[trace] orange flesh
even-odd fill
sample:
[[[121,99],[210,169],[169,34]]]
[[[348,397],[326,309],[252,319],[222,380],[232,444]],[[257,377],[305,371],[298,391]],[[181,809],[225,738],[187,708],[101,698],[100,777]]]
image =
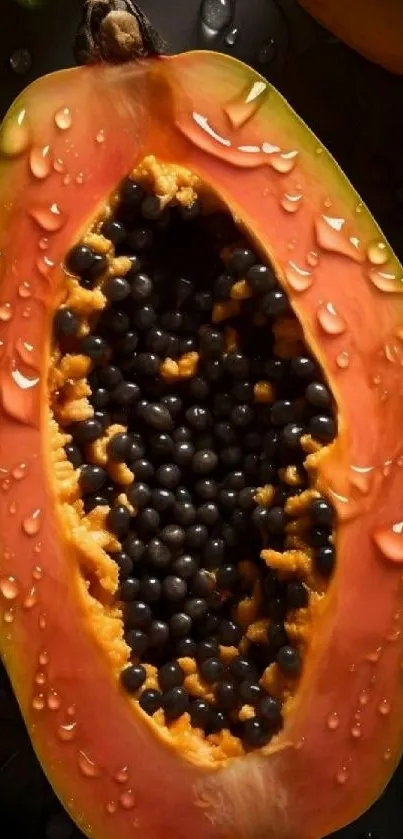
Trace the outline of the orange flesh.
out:
[[[0,605],[3,622],[1,648],[36,749],[60,796],[83,830],[100,839],[133,837],[137,830],[157,839],[169,825],[179,839],[191,833],[196,837],[265,835],[271,839],[315,839],[351,820],[374,799],[389,777],[401,752],[403,551],[400,506],[403,454],[399,423],[402,395],[403,318],[401,268],[389,250],[379,248],[380,232],[329,156],[273,90],[251,70],[225,57],[190,54],[133,68],[72,71],[38,82],[15,107],[0,135],[0,150],[10,156],[1,163],[2,220],[0,242],[3,259],[0,292],[0,389],[3,408],[0,444],[1,579],[16,579]],[[64,286],[60,263],[70,244],[80,238],[98,206],[133,165],[149,151],[165,159],[180,161],[217,190],[276,266],[304,330],[306,341],[325,369],[338,405],[340,433],[336,444],[319,463],[319,486],[332,498],[339,515],[337,538],[338,567],[323,612],[315,617],[312,644],[296,702],[279,739],[276,752],[268,757],[251,756],[213,773],[199,769],[156,741],[148,727],[134,718],[87,623],[77,553],[54,519],[51,488],[42,462],[47,459],[48,441],[44,417],[52,314],[60,304]],[[50,247],[41,249],[44,233],[30,215],[30,204],[49,204],[49,194],[63,213],[64,225],[46,235]],[[40,151],[50,143],[52,160],[61,161],[44,179],[32,177],[32,150]],[[64,129],[56,126],[54,116],[69,107],[73,123]],[[285,209],[291,196],[302,195],[297,216]],[[202,73],[206,92],[199,90]],[[320,783],[321,807],[316,806]]]

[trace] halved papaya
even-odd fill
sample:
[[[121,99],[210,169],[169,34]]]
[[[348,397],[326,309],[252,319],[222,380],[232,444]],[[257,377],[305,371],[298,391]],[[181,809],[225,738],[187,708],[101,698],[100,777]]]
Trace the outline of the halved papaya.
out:
[[[119,65],[99,64],[50,76],[35,83],[13,105],[1,129],[0,432],[0,648],[38,757],[63,803],[82,830],[95,839],[150,837],[256,837],[316,839],[355,818],[382,791],[401,753],[403,559],[401,409],[403,394],[403,340],[402,269],[369,213],[335,163],[274,88],[247,66],[222,55],[199,52],[167,58],[147,57]],[[128,46],[129,18],[97,19],[92,45],[98,57]]]

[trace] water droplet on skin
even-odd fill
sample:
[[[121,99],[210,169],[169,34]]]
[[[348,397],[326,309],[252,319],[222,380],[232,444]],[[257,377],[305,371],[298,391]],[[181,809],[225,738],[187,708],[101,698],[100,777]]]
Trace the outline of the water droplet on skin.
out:
[[[257,63],[260,65],[267,65],[271,63],[276,57],[277,53],[276,41],[272,38],[270,41],[262,45],[259,49],[256,58]]]
[[[345,219],[332,217],[325,215],[321,215],[316,221],[315,228],[318,245],[324,250],[337,253],[348,257],[357,262],[361,262],[363,258],[360,248],[360,244],[358,239],[352,237],[348,238],[344,232]]]
[[[368,691],[366,690],[362,690],[360,694],[358,699],[359,703],[362,707],[364,707],[368,704],[370,696]]]
[[[47,675],[42,671],[38,671],[35,676],[35,680],[34,678],[36,684],[42,686],[46,683],[47,679]]]
[[[83,751],[79,751],[78,756],[78,764],[82,774],[89,778],[93,778],[98,777],[101,773],[99,768],[95,762],[91,760],[89,756]]]
[[[136,801],[132,788],[122,793],[119,798],[119,802],[123,809],[132,809],[135,805]]]
[[[70,110],[67,106],[57,111],[54,118],[56,126],[61,130],[67,130],[71,128],[72,124],[72,115]]]
[[[51,148],[49,144],[41,148],[35,146],[30,150],[29,160],[29,164],[31,172],[37,179],[44,179],[48,177],[51,171],[51,159],[50,154]]]
[[[234,5],[233,0],[202,0],[199,13],[202,22],[212,34],[216,34],[222,31],[225,27],[229,26],[232,20],[234,12]]]
[[[11,303],[7,302],[3,304],[0,304],[0,321],[4,322],[8,322],[12,319],[13,315],[13,309]]]
[[[361,729],[360,724],[357,723],[357,724],[353,726],[351,730],[351,734],[354,739],[358,739],[361,738],[362,734],[362,730]]]
[[[310,251],[309,251],[306,257],[307,264],[311,267],[317,267],[317,266],[319,262],[319,256],[317,252],[312,250]]]
[[[64,742],[69,742],[73,740],[76,736],[77,732],[76,730],[77,726],[77,721],[71,721],[71,722],[59,725],[57,731],[58,738]]]
[[[234,27],[226,34],[225,39],[225,43],[229,46],[231,47],[235,45],[238,35],[239,31],[238,28]]]
[[[32,573],[33,578],[38,581],[42,580],[44,575],[43,569],[39,566],[35,566]]]
[[[337,355],[336,359],[336,363],[339,368],[343,370],[348,368],[350,361],[350,356],[348,352],[347,351],[343,351]]]
[[[11,54],[9,59],[9,63],[11,68],[14,73],[20,76],[26,75],[32,67],[32,58],[31,54],[28,49],[24,48],[16,48]]]
[[[28,124],[27,114],[25,109],[21,109],[16,115],[7,117],[3,123],[0,132],[0,153],[8,157],[16,157],[22,154],[28,149],[31,140],[31,136]]]
[[[330,302],[320,304],[317,310],[317,318],[319,323],[322,328],[328,335],[335,336],[342,334],[346,329],[346,324],[344,320],[337,311],[332,302]]]
[[[346,766],[342,766],[338,772],[336,776],[336,781],[341,785],[345,784],[348,779],[348,770]]]
[[[35,587],[33,586],[30,590],[28,594],[25,598],[22,605],[24,609],[29,610],[33,608],[37,603],[37,592]]]
[[[369,277],[374,286],[380,291],[385,293],[394,292],[403,292],[403,284],[402,279],[398,279],[395,273],[389,272],[383,272],[373,268],[371,268],[369,272]]]
[[[24,281],[19,285],[18,289],[18,293],[21,298],[25,299],[31,297],[32,293],[32,289],[31,285],[28,281]]]
[[[34,207],[29,211],[31,216],[42,228],[48,232],[56,232],[62,227],[65,222],[65,219],[57,203],[53,202],[51,205]]]
[[[369,244],[367,250],[367,256],[370,262],[374,265],[384,265],[388,260],[390,255],[387,247],[385,243],[381,241],[376,241]]]
[[[56,691],[52,690],[48,695],[47,700],[47,705],[50,710],[56,711],[60,709],[62,703],[61,699],[59,695]]]
[[[0,594],[7,600],[11,601],[17,598],[19,591],[19,586],[15,577],[10,576],[8,577],[0,578]]]
[[[39,655],[38,659],[41,666],[46,666],[49,662],[49,653],[46,651],[42,651]]]
[[[33,697],[32,704],[33,709],[37,711],[42,711],[45,707],[45,699],[43,694],[40,694]]]
[[[287,212],[293,214],[297,212],[301,205],[302,199],[303,198],[302,194],[294,193],[285,193],[282,198],[280,203],[283,209]]]
[[[298,266],[294,261],[289,261],[285,270],[285,275],[287,282],[294,292],[301,293],[309,289],[312,284],[313,278],[311,272]]]
[[[45,614],[41,614],[39,617],[38,622],[39,627],[42,631],[46,629],[47,623],[47,619]]]
[[[373,535],[374,540],[381,552],[384,558],[394,563],[403,563],[403,521],[394,523],[390,526],[383,527],[376,529]]]
[[[329,729],[329,730],[333,731],[337,730],[340,724],[340,721],[339,716],[337,712],[333,712],[328,716],[327,721],[327,725]]]
[[[378,706],[378,710],[381,715],[386,716],[390,713],[391,708],[391,704],[390,703],[387,699],[383,699]]]
[[[4,612],[3,619],[5,623],[9,624],[13,623],[15,616],[15,608],[11,608]]]

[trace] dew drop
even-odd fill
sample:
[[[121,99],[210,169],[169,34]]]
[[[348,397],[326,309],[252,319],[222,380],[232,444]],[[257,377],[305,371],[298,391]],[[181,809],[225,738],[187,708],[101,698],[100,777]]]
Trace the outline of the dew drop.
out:
[[[57,203],[55,202],[50,205],[42,206],[31,208],[30,213],[31,217],[47,232],[56,232],[64,225],[65,219]]]
[[[7,302],[3,304],[0,304],[0,321],[4,322],[8,322],[12,319],[13,315],[13,311],[11,303]]]
[[[233,0],[202,0],[199,13],[202,22],[212,34],[216,34],[222,31],[225,27],[229,26],[232,20],[234,12],[234,5]]]
[[[346,324],[344,320],[337,311],[332,302],[329,302],[320,304],[317,310],[317,319],[324,332],[330,335],[334,336],[342,334],[346,329]]]
[[[29,516],[24,519],[22,523],[22,527],[25,533],[29,536],[33,536],[37,535],[40,529],[41,525],[41,518],[42,512],[40,508],[36,508]]]
[[[17,598],[19,591],[19,586],[15,577],[10,576],[8,577],[0,578],[0,594],[7,600],[11,601]]]
[[[341,218],[337,218],[325,215],[320,215],[315,224],[316,237],[319,245],[323,250],[340,254],[350,258],[355,261],[361,262],[363,257],[360,248],[359,240],[353,237],[348,238],[344,232],[345,219]]]
[[[350,355],[347,351],[343,351],[337,355],[336,359],[336,363],[339,368],[343,370],[348,368],[350,361]]]
[[[31,54],[28,49],[22,47],[14,50],[11,54],[9,59],[9,63],[12,70],[16,75],[23,76],[28,73],[32,66],[32,58]]]
[[[307,264],[311,267],[317,267],[317,266],[319,262],[319,256],[317,252],[313,250],[312,250],[310,251],[309,251],[306,257]]]
[[[234,27],[226,34],[225,38],[225,42],[228,46],[232,47],[235,45],[239,32],[238,28]]]
[[[102,129],[97,133],[96,138],[96,142],[99,144],[103,144],[105,140],[105,134],[104,129]]]
[[[39,655],[38,660],[40,665],[42,666],[46,666],[49,662],[49,653],[46,651],[42,651]]]
[[[395,523],[388,527],[382,527],[375,530],[373,534],[374,541],[380,550],[384,558],[394,563],[403,563],[403,521]]]
[[[128,781],[129,773],[128,768],[129,767],[125,766],[118,770],[114,776],[114,780],[119,783],[125,783]]]
[[[62,701],[58,693],[54,689],[48,694],[47,701],[47,705],[50,710],[55,711],[59,710],[61,706]]]
[[[14,608],[10,608],[4,612],[3,619],[5,623],[9,624],[13,623],[15,616],[15,610]]]
[[[374,265],[384,265],[388,260],[390,255],[387,247],[385,243],[381,241],[374,241],[368,245],[367,252],[367,256],[370,262]]]
[[[362,690],[360,694],[358,699],[360,706],[364,707],[368,704],[370,696],[368,691],[366,690]]]
[[[361,726],[357,722],[351,729],[351,734],[354,739],[358,739],[361,738],[362,734]]]
[[[135,806],[136,800],[132,789],[128,789],[121,794],[119,798],[119,802],[123,809],[127,810],[131,809]]]
[[[32,706],[34,710],[38,711],[42,711],[45,707],[45,699],[43,694],[39,694],[35,696],[34,696],[32,700]]]
[[[337,712],[333,712],[328,716],[327,721],[327,725],[329,729],[333,731],[338,729],[340,722],[339,716]]]
[[[82,774],[89,778],[93,778],[97,777],[101,774],[98,766],[84,751],[80,750],[78,754],[78,764]]]
[[[371,268],[369,272],[369,277],[374,286],[380,291],[386,293],[392,292],[393,293],[403,293],[403,284],[402,279],[398,279],[395,273],[383,271],[383,272],[377,269]]]
[[[31,284],[27,281],[23,281],[18,287],[18,294],[22,299],[26,299],[32,296],[32,289]]]
[[[391,707],[390,703],[387,699],[383,699],[379,704],[378,706],[378,710],[381,715],[386,716],[390,713]]]
[[[32,174],[39,179],[44,179],[48,177],[51,171],[51,164],[50,153],[51,149],[50,144],[42,147],[37,147],[35,146],[31,149],[29,157],[29,166]]]
[[[37,603],[37,592],[35,586],[33,586],[28,593],[24,600],[23,599],[23,604],[22,604],[24,609],[29,610],[33,608]]]
[[[42,580],[44,575],[43,569],[39,566],[35,566],[32,573],[33,578],[38,581]]]
[[[284,193],[280,203],[283,209],[288,213],[293,214],[297,212],[301,205],[302,195],[297,193]]]
[[[342,766],[336,775],[336,780],[339,784],[343,785],[347,782],[348,778],[348,771],[347,766]]]
[[[25,109],[21,109],[15,116],[10,116],[5,119],[0,130],[0,154],[9,157],[16,157],[22,154],[28,149],[31,139],[30,131],[28,125],[27,114]]]
[[[267,65],[271,63],[276,57],[277,53],[276,41],[272,38],[266,43],[261,46],[258,51],[256,58],[257,63],[260,65]]]
[[[47,679],[47,675],[42,671],[38,671],[35,676],[34,680],[37,685],[42,686],[46,683]]]
[[[290,287],[297,293],[301,293],[309,289],[312,284],[313,278],[311,272],[298,266],[294,261],[289,261],[285,270],[285,277]]]
[[[72,124],[72,115],[70,110],[67,106],[57,111],[54,118],[56,126],[61,130],[67,130],[71,128]]]
[[[72,721],[67,723],[58,725],[57,734],[58,738],[64,742],[69,742],[73,740],[76,736],[77,732],[76,730],[77,726],[77,721]]]
[[[117,804],[115,801],[111,800],[112,801],[107,802],[106,806],[106,810],[108,814],[112,815],[115,813],[116,813],[117,808]]]

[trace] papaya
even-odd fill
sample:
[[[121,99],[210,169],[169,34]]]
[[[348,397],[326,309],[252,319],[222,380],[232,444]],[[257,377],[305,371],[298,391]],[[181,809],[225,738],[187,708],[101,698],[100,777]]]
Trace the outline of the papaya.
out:
[[[0,405],[0,649],[38,758],[68,812],[85,834],[96,839],[173,836],[200,839],[317,839],[354,819],[382,792],[401,754],[403,739],[403,529],[402,516],[403,271],[377,225],[331,156],[270,84],[245,64],[217,53],[195,52],[163,58],[159,41],[133,3],[89,2],[78,46],[85,65],[35,81],[12,106],[0,131]]]
[[[370,60],[379,64],[391,72],[399,75],[403,74],[403,51],[400,34],[403,27],[403,6],[399,0],[359,0],[352,5],[344,0],[299,0],[300,4],[318,21],[344,42]]]

